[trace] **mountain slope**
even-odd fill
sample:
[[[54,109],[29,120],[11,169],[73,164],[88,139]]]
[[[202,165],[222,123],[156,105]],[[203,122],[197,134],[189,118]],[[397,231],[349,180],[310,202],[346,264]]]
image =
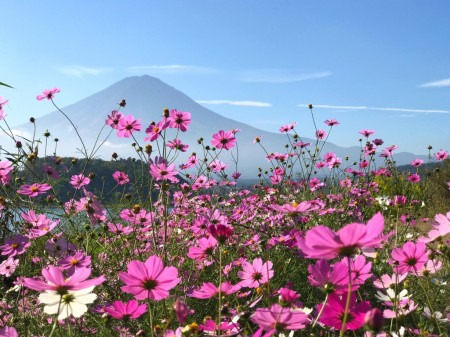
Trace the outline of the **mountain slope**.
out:
[[[123,111],[126,115],[130,114],[141,119],[143,129],[136,137],[141,146],[146,145],[143,141],[145,128],[153,121],[158,122],[161,118],[162,112],[165,107],[190,112],[192,116],[192,122],[187,133],[180,133],[179,137],[185,143],[191,145],[187,153],[180,158],[179,164],[193,151],[199,153],[200,148],[196,145],[199,138],[203,136],[205,145],[210,145],[211,136],[219,130],[241,129],[237,136],[239,147],[239,161],[238,170],[250,178],[255,177],[258,166],[265,168],[269,167],[264,151],[256,144],[252,144],[252,140],[257,136],[262,136],[262,143],[268,152],[284,152],[288,138],[284,135],[264,131],[222,116],[200,105],[181,92],[156,78],[146,75],[126,78],[95,94],[62,109],[72,120],[88,149],[92,149],[99,131],[104,124],[106,116],[113,110],[117,108],[120,101],[126,98],[127,105]],[[81,144],[70,124],[59,111],[55,111],[36,119],[37,135],[41,135],[48,129],[52,135],[49,139],[59,138],[57,155],[78,156],[76,148],[80,148]],[[114,131],[104,145],[96,154],[104,159],[109,159],[112,153],[116,152],[122,157],[136,156],[134,150],[131,146],[133,139],[118,139]],[[352,161],[359,158],[360,147],[343,148],[329,143],[325,147],[324,152],[335,152],[340,158],[350,157]],[[23,135],[31,135],[33,131],[32,126],[28,123],[13,128]],[[418,157],[412,154],[404,153],[395,155],[399,163],[406,163]],[[226,153],[224,161],[233,167],[230,172],[234,172],[234,165],[230,156]],[[103,132],[102,140],[111,129],[107,127]],[[46,153],[53,153],[52,146]],[[302,139],[307,142],[311,139]]]

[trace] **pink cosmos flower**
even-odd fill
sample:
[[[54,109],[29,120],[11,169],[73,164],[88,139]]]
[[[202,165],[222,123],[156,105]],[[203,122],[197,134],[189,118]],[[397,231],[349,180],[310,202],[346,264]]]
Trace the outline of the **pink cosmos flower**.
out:
[[[7,255],[10,257],[23,254],[30,245],[29,239],[27,236],[19,235],[15,235],[14,237],[5,239],[5,244],[1,246],[0,245],[0,250],[2,251],[1,255]]]
[[[368,137],[376,132],[372,130],[363,129],[365,130],[361,130],[359,133],[364,136],[367,137]]]
[[[4,185],[10,182],[10,177],[9,173],[14,169],[13,164],[9,161],[0,161],[0,182]]]
[[[227,167],[227,165],[222,162],[218,160],[214,160],[214,161],[210,163],[209,168],[210,168],[212,172],[219,172],[224,171]]]
[[[418,241],[426,243],[432,242],[433,241],[440,237],[442,237],[450,233],[450,212],[446,212],[448,213],[446,215],[440,214],[435,215],[435,223],[433,223],[433,229],[428,232],[428,237],[419,237]]]
[[[236,140],[236,139],[233,132],[231,131],[226,131],[220,130],[219,132],[213,135],[211,142],[211,144],[215,147],[219,149],[223,149],[228,150],[235,146]]]
[[[208,282],[203,283],[200,289],[195,290],[188,296],[195,298],[202,299],[206,299],[214,297],[219,295],[219,288],[212,283]],[[241,285],[239,284],[233,285],[229,282],[223,282],[220,287],[220,292],[221,296],[229,295],[234,293],[241,289]]]
[[[424,266],[428,259],[427,249],[425,243],[421,242],[413,243],[415,242],[407,242],[400,248],[396,248],[392,251],[391,255],[394,261],[396,261],[394,269],[395,269],[396,273],[401,274],[410,272],[415,274],[420,269]]]
[[[328,326],[338,330],[342,328],[344,314],[346,305],[347,293],[343,293],[342,295],[332,294],[330,295],[321,315],[319,321]],[[344,329],[347,330],[357,330],[364,325],[366,313],[371,309],[370,304],[368,301],[361,302],[357,304],[356,301],[356,294],[352,293],[350,299],[350,306],[349,306],[347,322]],[[315,307],[318,311],[322,310],[323,304],[319,304]]]
[[[422,165],[424,161],[421,159],[416,159],[412,161],[411,162],[410,164],[415,167],[418,167]]]
[[[352,223],[345,226],[336,233],[326,226],[320,225],[313,228],[307,232],[304,238],[298,238],[298,246],[308,258],[315,258],[332,259],[337,257],[352,256],[360,249],[367,248],[376,248],[388,237],[382,235],[384,228],[384,219],[381,213],[379,212],[368,221],[366,225],[359,223]]]
[[[59,89],[55,87],[52,89],[47,89],[42,92],[42,94],[36,96],[36,99],[39,100],[43,100],[45,99],[52,100],[55,94],[60,92],[60,89]]]
[[[317,139],[323,139],[325,138],[327,134],[326,131],[322,130],[317,130],[315,134]]]
[[[334,119],[330,119],[332,120],[325,120],[325,124],[329,126],[339,125],[340,123]]]
[[[62,270],[66,270],[66,271],[69,276],[74,274],[72,273],[74,273],[76,269],[83,268],[90,268],[91,264],[91,258],[90,256],[86,256],[83,252],[79,251],[72,255],[68,255],[64,258],[58,261],[58,264]]]
[[[293,145],[300,147],[300,148],[304,148],[310,146],[311,144],[310,142],[306,143],[305,143],[301,141],[296,143]]]
[[[120,119],[118,124],[117,127],[117,136],[120,138],[130,138],[133,132],[136,131],[140,131],[141,129],[140,119],[134,120],[134,118],[131,114]]]
[[[241,173],[237,171],[233,173],[232,176],[233,179],[236,180],[240,178],[241,174]]]
[[[312,286],[317,287],[324,291],[326,293],[332,293],[334,292],[341,293],[348,288],[348,267],[341,262],[332,267],[327,260],[319,260],[313,265],[309,265],[308,268],[309,275],[308,280]]]
[[[172,182],[178,182],[178,180],[175,176],[179,173],[175,170],[175,165],[171,164],[167,166],[166,163],[161,162],[161,163],[154,164],[150,164],[150,174],[157,180],[168,180]]]
[[[298,301],[300,294],[299,294],[295,291],[291,289],[286,287],[287,288],[280,288],[278,291],[279,296],[278,296],[280,304],[284,307],[288,306],[295,307],[299,307],[303,304],[302,303]]]
[[[177,285],[181,280],[178,276],[178,270],[174,267],[164,267],[163,262],[158,256],[151,256],[144,262],[133,260],[127,266],[127,272],[120,272],[119,277],[126,285],[121,288],[124,292],[132,294],[137,299],[149,299],[158,301],[167,298],[169,295],[169,291]]]
[[[45,235],[55,228],[59,223],[60,220],[53,221],[52,219],[49,219],[43,214],[36,215],[35,211],[30,210],[26,213],[22,213],[21,216],[31,227],[28,236],[31,238],[35,238],[40,237]]]
[[[298,330],[306,328],[308,321],[308,317],[304,312],[284,307],[278,304],[274,304],[271,308],[258,308],[251,317],[251,320],[259,326],[261,330],[266,331],[265,337],[269,337],[278,332],[282,332],[286,330]]]
[[[294,216],[298,215],[302,213],[306,213],[314,210],[317,209],[311,202],[307,201],[303,201],[299,203],[293,202],[288,204],[280,205],[271,205],[271,209],[272,208],[280,212],[289,214],[290,216]]]
[[[46,164],[43,164],[42,167],[42,171],[50,177],[54,179],[58,179],[59,178],[59,174],[58,173],[55,169],[50,166]]]
[[[49,184],[45,183],[43,184],[35,183],[31,185],[22,185],[18,191],[17,189],[17,193],[28,196],[29,197],[35,197],[41,194],[45,193],[52,188]]]
[[[280,130],[281,133],[285,133],[289,132],[289,131],[294,129],[297,123],[295,121],[294,123],[286,125],[281,126],[279,130]]]
[[[30,278],[24,278],[24,286],[37,291],[48,290],[54,291],[61,295],[67,294],[67,290],[77,290],[86,289],[101,284],[106,280],[103,275],[99,277],[88,280],[87,279],[91,274],[91,268],[78,268],[70,278],[66,278],[60,268],[55,266],[50,266],[47,268],[42,269],[42,274],[46,281],[46,282],[41,281]]]
[[[151,142],[155,140],[160,136],[162,131],[168,128],[170,124],[170,121],[164,117],[163,117],[161,121],[155,124],[153,121],[148,127],[147,127],[145,131],[148,136],[143,140],[145,141],[149,141]]]
[[[50,255],[55,256],[61,256],[66,253],[72,254],[76,252],[77,248],[75,245],[69,242],[63,237],[62,236],[58,237],[58,235],[55,235],[55,236],[48,240],[45,246],[45,248]],[[63,233],[59,234],[60,235]]]
[[[380,289],[384,289],[393,288],[397,285],[401,283],[408,275],[409,274],[405,273],[400,275],[398,274],[394,274],[390,276],[386,274],[382,275],[380,278],[373,281],[374,286]]]
[[[134,300],[131,300],[125,303],[121,301],[115,301],[111,307],[105,307],[105,311],[113,317],[120,320],[135,319],[139,317],[147,311],[147,306],[144,304],[139,305],[138,301]]]
[[[357,289],[360,285],[364,284],[366,280],[372,277],[371,268],[373,263],[369,262],[366,262],[366,259],[364,255],[359,255],[355,258],[350,260],[350,267],[352,280],[353,289]],[[342,261],[348,271],[349,260],[345,258]]]
[[[222,244],[226,242],[229,239],[233,232],[233,227],[225,224],[213,224],[208,227],[208,230],[212,237],[214,237],[218,242]]]
[[[220,335],[223,336],[231,336],[236,335],[239,333],[240,327],[238,323],[228,322],[221,322],[220,325],[216,324],[213,320],[209,319],[204,322],[204,324],[199,324],[199,330],[204,331],[206,336],[214,336],[218,335],[218,331],[220,330]]]
[[[118,185],[124,185],[129,182],[129,178],[127,174],[123,172],[119,171],[115,171],[112,176],[114,180],[115,180]]]
[[[409,175],[407,179],[412,183],[416,183],[420,182],[421,179],[419,175],[417,174],[412,174],[410,175]]]
[[[187,256],[192,259],[194,259],[200,261],[206,259],[211,255],[218,244],[218,242],[214,237],[210,236],[207,238],[202,238],[198,240],[198,247],[190,247]]]
[[[170,112],[168,119],[171,128],[177,128],[181,131],[183,132],[187,131],[188,126],[191,122],[191,115],[189,112],[185,112],[179,111],[175,109],[171,109]]]
[[[105,121],[106,125],[108,125],[112,127],[113,129],[117,129],[119,122],[123,117],[123,114],[116,110],[113,110],[110,115],[109,114],[107,118]]]
[[[243,280],[239,283],[243,287],[256,288],[266,283],[273,277],[274,273],[273,268],[272,270],[273,264],[271,261],[263,262],[261,258],[257,258],[253,260],[253,263],[245,262],[242,265],[243,271],[238,271],[238,277]]]
[[[14,272],[19,264],[19,259],[14,259],[11,257],[4,261],[0,264],[0,275],[4,275],[6,277],[10,277]]]
[[[17,331],[14,327],[4,326],[2,327],[0,327],[0,336],[5,337],[19,337],[19,335]]]
[[[0,96],[0,110],[2,110],[4,105],[8,104],[9,100],[5,100],[4,97]]]
[[[435,154],[435,159],[441,161],[447,159],[449,155],[448,156],[448,152],[444,150],[441,150]]]
[[[173,139],[173,140],[168,142],[166,145],[168,147],[172,149],[181,151],[182,152],[186,152],[187,148],[188,150],[189,145],[184,144],[178,139]]]
[[[80,175],[74,175],[71,177],[71,181],[69,182],[75,189],[79,189],[83,186],[87,185],[90,183],[90,179],[82,174],[78,174]]]

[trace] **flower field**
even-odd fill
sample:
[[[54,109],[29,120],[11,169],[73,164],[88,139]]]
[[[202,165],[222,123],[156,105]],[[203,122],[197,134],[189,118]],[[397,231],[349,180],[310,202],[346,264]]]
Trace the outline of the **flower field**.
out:
[[[0,305],[0,336],[158,336],[162,337],[227,336],[447,336],[450,330],[449,241],[450,225],[449,184],[444,173],[449,160],[447,150],[430,151],[430,161],[440,173],[425,172],[423,159],[414,159],[408,173],[395,167],[395,145],[387,146],[368,129],[360,131],[361,156],[357,162],[322,151],[338,121],[325,120],[323,129],[316,128],[315,142],[307,142],[295,131],[296,123],[281,126],[280,132],[286,135],[286,147],[275,154],[265,150],[263,137],[254,138],[255,153],[267,158],[267,168],[255,168],[256,185],[246,186],[240,183],[239,162],[239,130],[216,130],[197,141],[203,152],[191,154],[180,166],[178,158],[181,153],[189,153],[189,144],[183,144],[179,136],[188,131],[192,121],[190,112],[164,109],[160,121],[142,121],[127,113],[125,99],[111,113],[105,113],[105,124],[101,125],[97,142],[90,151],[81,138],[78,145],[83,161],[81,169],[71,161],[58,157],[57,149],[50,155],[48,140],[50,132],[32,139],[20,138],[10,130],[4,110],[7,101],[0,97],[0,126],[15,147],[15,151],[2,150],[0,164],[0,277],[2,281]],[[106,178],[114,184],[113,190],[92,189],[95,175],[89,174],[96,152],[109,137],[129,138],[136,150],[135,164]],[[76,126],[55,103],[58,87],[39,94],[36,99],[55,105],[76,132]],[[226,162],[220,156],[230,152],[235,160]],[[379,165],[374,159],[382,157],[385,164]],[[143,144],[136,135],[144,133]],[[57,193],[64,186],[68,193]]]

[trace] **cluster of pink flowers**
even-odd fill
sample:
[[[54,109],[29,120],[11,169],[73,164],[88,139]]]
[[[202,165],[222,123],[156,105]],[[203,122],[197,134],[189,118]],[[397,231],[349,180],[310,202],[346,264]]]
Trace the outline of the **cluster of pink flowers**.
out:
[[[356,335],[383,337],[407,331],[411,334],[444,333],[448,327],[448,311],[440,299],[424,304],[422,297],[444,293],[450,214],[438,214],[432,219],[418,219],[414,210],[420,210],[421,200],[402,190],[384,196],[380,182],[391,177],[390,168],[375,168],[374,155],[390,159],[397,146],[390,146],[377,153],[377,148],[384,143],[381,139],[368,140],[375,132],[367,129],[359,131],[366,141],[361,146],[361,161],[349,166],[333,152],[323,151],[323,142],[338,122],[333,119],[325,121],[329,132],[316,129],[315,144],[305,143],[294,130],[296,123],[284,125],[280,128],[293,145],[287,151],[266,153],[271,169],[259,169],[261,181],[250,190],[236,186],[226,173],[231,165],[222,161],[219,150],[229,150],[233,156],[239,130],[219,131],[213,135],[209,146],[199,142],[204,151],[201,156],[193,153],[177,168],[174,160],[189,148],[177,136],[191,125],[191,113],[174,110],[166,111],[160,121],[151,123],[145,130],[145,141],[156,143],[138,151],[146,161],[149,194],[134,190],[139,187],[125,171],[115,171],[109,178],[119,195],[123,192],[119,207],[105,207],[101,196],[87,190],[91,180],[82,173],[57,172],[46,162],[38,172],[41,183],[22,184],[20,179],[11,179],[11,175],[20,172],[11,161],[0,161],[0,179],[5,193],[18,191],[14,201],[24,209],[14,217],[10,215],[13,203],[2,197],[0,205],[5,237],[0,246],[0,277],[5,280],[5,296],[0,302],[0,335],[18,336],[16,329],[9,326],[21,319],[24,312],[33,324],[44,313],[52,316],[52,328],[66,332],[68,324],[81,334],[112,333],[123,336],[142,335],[149,331],[159,336],[251,336],[294,335],[298,329],[309,335],[344,335],[350,330]],[[54,179],[65,179],[72,188],[73,198],[64,203],[51,194],[45,202],[62,205],[65,214],[52,219],[52,209],[36,211],[43,203],[33,203],[34,198],[59,188]],[[114,109],[106,119],[106,124],[116,131],[119,138],[132,138],[142,127],[140,120]],[[419,168],[424,160],[416,159],[410,163],[416,170],[408,176],[405,187],[414,189],[422,183]],[[60,90],[55,88],[44,92],[36,98],[52,100]],[[107,324],[88,327],[87,315]],[[331,172],[332,179],[316,176],[315,169]],[[448,153],[442,150],[434,155],[438,161],[447,159]],[[231,179],[238,180],[241,174],[235,166]],[[430,231],[418,227],[419,220],[430,225]],[[294,178],[296,165],[301,166],[302,174]],[[260,136],[254,142],[262,146]],[[420,321],[420,328],[411,325]],[[4,103],[0,97],[0,112]]]

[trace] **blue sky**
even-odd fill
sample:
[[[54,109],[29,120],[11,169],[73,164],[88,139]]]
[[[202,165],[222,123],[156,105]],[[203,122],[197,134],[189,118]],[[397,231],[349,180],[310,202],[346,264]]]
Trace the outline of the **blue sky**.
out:
[[[334,129],[330,141],[342,146],[358,145],[359,131],[363,129],[376,130],[375,137],[384,139],[387,145],[398,144],[399,150],[425,154],[429,144],[436,150],[450,148],[450,44],[449,1],[384,0],[376,1],[229,0],[103,1],[6,1],[0,1],[2,8],[0,80],[14,86],[15,90],[0,88],[0,95],[10,100],[6,109],[8,124],[15,125],[52,111],[50,104],[35,101],[35,96],[44,89],[56,86],[62,89],[56,101],[62,106],[74,103],[128,76],[147,74],[158,77],[217,113],[269,131],[277,131],[281,125],[297,121],[300,135],[312,137],[314,129],[305,105],[313,102],[317,123],[321,128],[325,119],[336,118],[341,124]]]

